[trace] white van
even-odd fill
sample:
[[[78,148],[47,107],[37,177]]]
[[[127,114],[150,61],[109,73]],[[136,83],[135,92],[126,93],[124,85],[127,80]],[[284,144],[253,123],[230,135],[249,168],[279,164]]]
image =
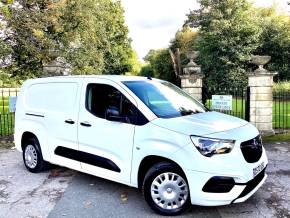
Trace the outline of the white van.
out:
[[[35,79],[26,81],[22,87],[17,100],[15,122],[15,141],[17,149],[23,152],[23,158],[26,168],[33,173],[46,169],[48,163],[52,163],[138,188],[142,189],[145,199],[151,208],[162,215],[174,215],[179,214],[185,210],[192,204],[197,205],[214,206],[242,202],[254,194],[266,180],[265,168],[268,162],[258,130],[251,124],[238,118],[208,110],[200,103],[177,87],[168,82],[151,78],[120,76],[70,76]]]

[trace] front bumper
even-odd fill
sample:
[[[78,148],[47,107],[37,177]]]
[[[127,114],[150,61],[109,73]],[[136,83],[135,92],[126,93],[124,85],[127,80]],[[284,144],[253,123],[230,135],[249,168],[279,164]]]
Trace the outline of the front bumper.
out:
[[[234,200],[233,199],[232,203],[238,203],[246,201],[249,198],[261,187],[267,178],[267,174],[265,173],[258,179],[260,180],[256,180],[254,179],[247,183],[246,187],[245,188],[241,194]]]
[[[185,173],[189,184],[190,190],[191,202],[193,205],[210,206],[214,206],[227,205],[233,203],[237,203],[246,201],[249,198],[260,188],[265,181],[267,177],[265,169],[259,173],[259,174],[250,180],[246,180],[246,178],[249,178],[249,175],[245,176],[245,171],[239,175],[233,174],[215,174],[203,172],[194,171],[186,170]],[[205,192],[202,190],[204,186],[211,178],[217,176],[223,176],[230,177],[234,178],[236,182],[233,187],[229,192],[223,193],[215,193]],[[267,159],[264,154],[258,163],[262,162],[267,163]]]

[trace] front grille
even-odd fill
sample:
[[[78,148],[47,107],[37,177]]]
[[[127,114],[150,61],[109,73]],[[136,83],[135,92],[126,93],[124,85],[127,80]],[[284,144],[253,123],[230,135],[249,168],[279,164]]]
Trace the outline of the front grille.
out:
[[[241,146],[241,150],[245,159],[248,163],[254,163],[258,161],[261,158],[262,154],[262,142],[261,137],[259,134],[258,136],[252,139],[241,143],[240,148]]]
[[[263,179],[265,175],[265,172],[266,168],[264,168],[256,177],[247,183],[245,188],[241,194],[239,195],[237,199],[240,198],[244,197],[245,196],[251,192]]]

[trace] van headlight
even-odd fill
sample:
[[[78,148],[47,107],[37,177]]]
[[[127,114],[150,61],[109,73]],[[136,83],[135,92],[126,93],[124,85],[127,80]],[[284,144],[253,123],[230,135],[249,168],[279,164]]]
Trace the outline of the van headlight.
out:
[[[195,136],[191,136],[191,139],[193,143],[199,152],[203,155],[207,157],[210,157],[216,154],[223,154],[231,152],[232,148],[233,149],[235,141],[233,140],[218,139],[201,137]]]

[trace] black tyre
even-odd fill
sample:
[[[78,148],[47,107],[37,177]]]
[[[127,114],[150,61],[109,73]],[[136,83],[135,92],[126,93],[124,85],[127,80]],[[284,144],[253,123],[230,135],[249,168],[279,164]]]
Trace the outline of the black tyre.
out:
[[[188,209],[190,205],[190,196],[188,184],[185,176],[183,172],[174,164],[167,162],[160,162],[151,167],[148,171],[144,179],[142,188],[145,199],[148,204],[153,210],[162,215],[171,216],[178,215]]]
[[[35,138],[30,138],[32,139],[29,139],[24,142],[23,151],[23,159],[25,167],[31,172],[33,173],[37,173],[42,171],[47,170],[49,165],[48,162],[44,161],[43,158],[40,147],[39,141]]]

